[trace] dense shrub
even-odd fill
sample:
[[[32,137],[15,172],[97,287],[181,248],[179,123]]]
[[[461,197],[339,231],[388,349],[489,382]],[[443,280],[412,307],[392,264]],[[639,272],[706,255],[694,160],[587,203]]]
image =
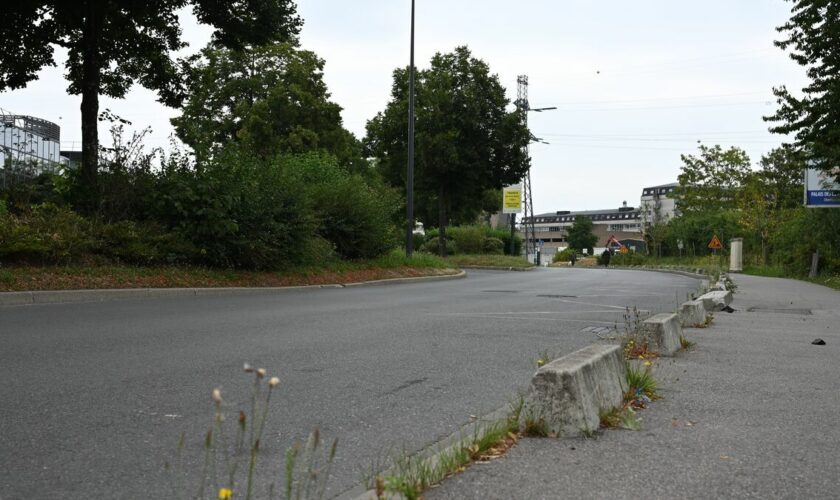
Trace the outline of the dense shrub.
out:
[[[398,230],[392,222],[400,208],[399,195],[393,190],[374,180],[366,180],[338,165],[335,159],[329,156],[314,154],[278,158],[284,171],[294,178],[311,203],[317,223],[317,233],[332,244],[339,255],[346,258],[373,258],[383,254],[397,245],[399,240]]]
[[[447,234],[451,239],[455,241],[460,252],[466,254],[481,254],[484,250],[484,241],[486,237],[487,228],[480,226],[454,226],[447,229]]]
[[[812,254],[818,250],[821,256],[820,271],[831,273],[840,273],[840,211],[833,209],[820,210],[801,208],[792,211],[776,232],[771,239],[772,258],[778,264],[783,266],[786,272],[792,275],[799,276],[807,274],[810,268]]]
[[[553,262],[570,262],[574,250],[570,248],[566,248],[563,250],[555,253],[553,257]]]
[[[439,238],[435,237],[426,242],[420,249],[421,251],[426,252],[437,255],[441,255],[439,240]],[[451,239],[446,239],[446,255],[454,255],[458,253],[458,248],[456,242]]]
[[[487,237],[500,239],[503,243],[503,247],[505,255],[511,255],[510,246],[510,239],[511,235],[509,230],[493,229],[488,228],[486,234]],[[514,247],[512,255],[520,256],[522,252],[523,238],[518,234],[514,234]]]
[[[90,252],[95,245],[91,232],[91,225],[87,220],[68,209],[51,204],[33,206],[31,213],[17,216],[6,213],[0,215],[0,257],[10,260],[32,262],[62,264],[71,262]]]
[[[196,258],[197,252],[196,248],[173,232],[167,231],[159,225],[153,222],[139,223],[132,221],[122,221],[110,224],[101,224],[95,228],[96,234],[97,254],[108,258],[113,261],[134,264],[173,264],[183,262],[189,262]]]
[[[483,254],[491,254],[500,255],[504,254],[504,243],[501,239],[492,237],[484,238],[483,247]]]
[[[618,266],[632,266],[645,264],[647,259],[644,255],[634,252],[624,253],[616,252],[611,258],[610,264]]]

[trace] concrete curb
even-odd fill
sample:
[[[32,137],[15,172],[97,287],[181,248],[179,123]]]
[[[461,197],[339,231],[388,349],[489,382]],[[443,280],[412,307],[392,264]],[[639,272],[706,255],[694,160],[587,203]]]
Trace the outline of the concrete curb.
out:
[[[397,278],[346,284],[334,284],[276,287],[235,287],[213,288],[148,288],[37,291],[9,292],[0,292],[0,306],[11,306],[43,304],[99,302],[117,300],[145,298],[194,297],[220,295],[246,295],[266,293],[279,293],[291,291],[327,289],[412,283],[426,281],[437,281],[466,278],[466,272],[462,270],[458,273],[449,275]]]
[[[693,278],[706,278],[708,275],[701,269],[685,270],[679,269],[657,268],[649,268],[637,266],[612,266],[606,267],[598,266],[590,269],[610,269],[621,270],[640,271],[659,272],[680,275]]]
[[[718,291],[711,291],[701,296],[697,299],[703,302],[704,307],[706,311],[719,311],[730,305],[733,299],[733,295],[731,291],[722,290]]]
[[[563,437],[583,434],[597,430],[600,425],[600,411],[621,406],[625,390],[626,366],[621,346],[615,345],[594,344],[553,361],[540,368],[533,377],[523,412],[526,418],[544,419],[549,431]]]
[[[643,332],[649,340],[653,342],[659,349],[659,354],[663,356],[673,356],[681,347],[679,339],[682,333],[679,317],[675,314],[671,313],[663,313],[652,316],[643,322]]]
[[[695,327],[699,325],[704,325],[706,320],[706,311],[702,300],[691,300],[681,304],[679,312],[680,323],[681,327]]]
[[[525,272],[532,271],[538,268],[536,266],[532,267],[525,268],[505,267],[481,266],[458,266],[462,269],[477,270],[489,270],[504,271]]]

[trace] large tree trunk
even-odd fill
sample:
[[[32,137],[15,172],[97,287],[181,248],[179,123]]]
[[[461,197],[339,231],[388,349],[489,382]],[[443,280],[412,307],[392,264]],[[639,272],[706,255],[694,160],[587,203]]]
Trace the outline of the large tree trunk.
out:
[[[82,193],[82,203],[84,211],[94,211],[97,201],[97,178],[99,149],[98,138],[98,128],[100,73],[99,40],[99,21],[95,7],[91,1],[86,15],[83,38],[82,60],[82,81],[80,85],[82,93],[81,111],[82,129],[82,158],[80,174],[80,178]]]
[[[447,254],[446,247],[446,237],[445,233],[447,222],[446,197],[445,188],[441,185],[439,188],[438,204],[439,208],[439,243],[440,255],[445,258]]]

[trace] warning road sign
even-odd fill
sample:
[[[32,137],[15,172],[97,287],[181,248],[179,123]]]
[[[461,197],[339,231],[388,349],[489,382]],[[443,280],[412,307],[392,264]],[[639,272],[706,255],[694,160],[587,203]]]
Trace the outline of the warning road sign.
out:
[[[723,246],[720,240],[716,234],[715,234],[710,242],[709,241],[708,248],[711,249],[721,249],[724,247]]]

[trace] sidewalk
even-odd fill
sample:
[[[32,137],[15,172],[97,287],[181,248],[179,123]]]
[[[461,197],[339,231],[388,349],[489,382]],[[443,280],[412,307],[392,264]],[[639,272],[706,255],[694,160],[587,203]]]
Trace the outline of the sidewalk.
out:
[[[642,431],[610,430],[601,432],[596,439],[524,439],[504,457],[486,464],[477,464],[424,494],[425,499],[655,498],[840,498],[840,292],[799,281],[734,275],[738,289],[733,303],[736,313],[716,313],[713,325],[706,329],[685,329],[685,336],[698,344],[692,351],[659,362],[657,375],[663,398],[641,413]],[[810,344],[817,336],[826,341],[825,347]]]

